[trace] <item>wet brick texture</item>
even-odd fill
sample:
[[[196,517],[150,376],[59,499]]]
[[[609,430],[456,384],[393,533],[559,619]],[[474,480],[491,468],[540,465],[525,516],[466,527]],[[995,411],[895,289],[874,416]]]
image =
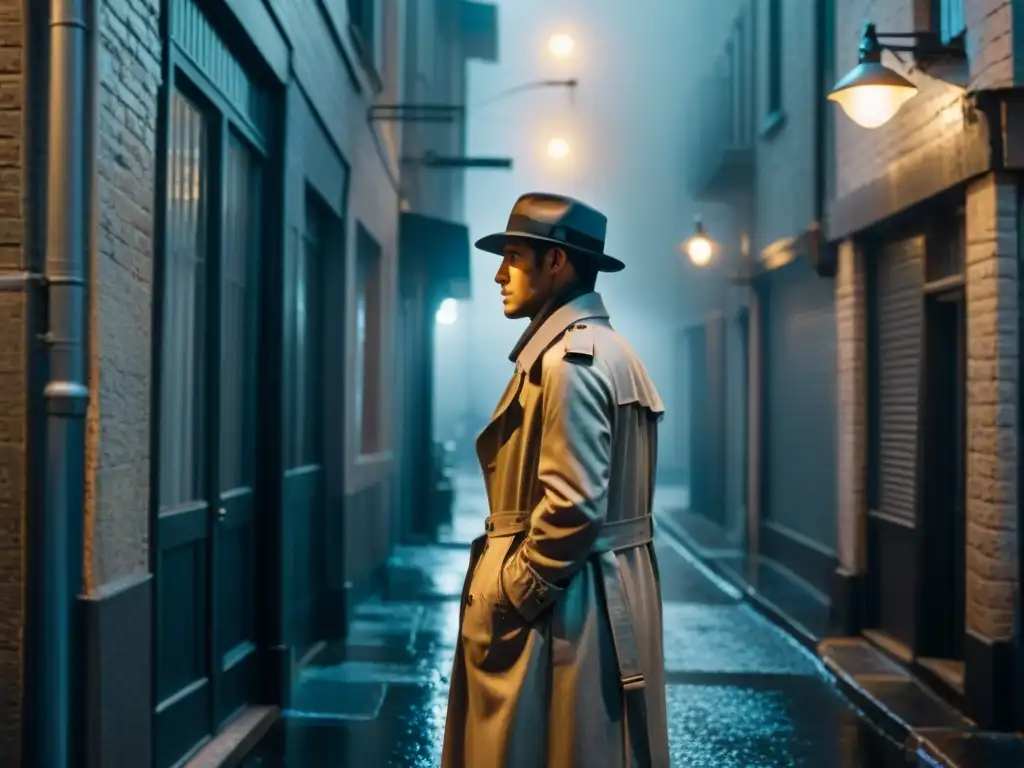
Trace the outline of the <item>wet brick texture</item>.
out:
[[[674,542],[662,535],[656,542],[663,582],[667,690],[672,766],[727,768],[805,767],[810,768],[880,768],[908,764],[905,751],[868,726],[835,690],[819,662],[788,636],[741,601],[736,593],[705,575]],[[382,594],[360,607],[344,647],[330,648],[303,672],[295,703],[246,762],[247,768],[365,768],[369,766],[429,767],[439,765],[450,666],[457,632],[458,603],[469,550],[456,539],[438,545],[401,548],[394,554]],[[457,517],[485,508],[475,497],[463,495]],[[453,529],[473,527],[458,520]]]

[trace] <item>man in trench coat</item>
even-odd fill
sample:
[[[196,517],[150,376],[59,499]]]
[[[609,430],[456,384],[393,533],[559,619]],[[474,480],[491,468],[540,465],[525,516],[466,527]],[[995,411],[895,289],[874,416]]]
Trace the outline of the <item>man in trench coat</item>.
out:
[[[557,195],[527,194],[516,202],[505,232],[483,238],[475,245],[503,257],[496,277],[508,318],[530,317],[531,322],[510,356],[516,368],[492,418],[476,442],[490,506],[484,534],[473,543],[460,612],[460,630],[452,672],[442,762],[444,768],[668,768],[668,752],[659,578],[651,538],[657,426],[664,409],[644,366],[612,326],[594,282],[599,271],[621,271],[624,263],[603,253],[606,217],[578,201]]]

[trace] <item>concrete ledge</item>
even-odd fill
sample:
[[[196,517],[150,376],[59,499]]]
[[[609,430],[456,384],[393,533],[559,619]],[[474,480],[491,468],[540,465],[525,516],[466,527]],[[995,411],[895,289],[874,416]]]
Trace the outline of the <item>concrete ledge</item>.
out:
[[[919,766],[933,768],[1010,768],[1024,765],[1024,737],[1020,734],[988,733],[977,728],[975,724],[916,679],[909,671],[866,640],[859,637],[815,638],[808,630],[737,577],[735,573],[706,555],[679,524],[670,518],[660,515],[657,519],[658,530],[674,540],[724,581],[736,589],[767,618],[792,635],[821,659],[828,673],[844,696],[887,736],[906,747],[908,757],[916,760]]]
[[[937,729],[921,731],[921,743],[915,752],[916,764],[922,768],[940,768],[944,766],[954,766],[958,768],[1017,768],[1024,765],[1024,738],[1019,734],[996,733],[981,731],[966,732]]]
[[[241,765],[243,759],[254,749],[280,717],[280,710],[273,706],[258,706],[246,708],[212,740],[205,745],[192,759],[188,761],[184,768],[232,768]]]

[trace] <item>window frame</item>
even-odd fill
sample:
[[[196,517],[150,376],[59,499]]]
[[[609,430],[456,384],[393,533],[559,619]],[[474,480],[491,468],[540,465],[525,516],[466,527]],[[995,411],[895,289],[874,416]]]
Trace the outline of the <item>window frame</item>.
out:
[[[382,88],[381,69],[381,29],[383,20],[380,6],[376,0],[346,0],[346,7],[348,14],[348,33],[355,46],[361,62],[371,76],[377,89]]]
[[[766,43],[765,47],[767,55],[765,93],[765,135],[772,134],[774,129],[783,122],[785,113],[783,105],[783,40],[784,36],[783,11],[783,0],[766,0]]]
[[[355,375],[353,379],[354,423],[356,439],[356,456],[362,458],[387,452],[383,431],[383,401],[381,393],[385,372],[384,361],[385,330],[384,325],[384,261],[382,247],[365,226],[356,221],[355,276],[353,312],[353,347]],[[364,327],[360,330],[360,315],[362,309]]]
[[[303,225],[292,228],[290,254],[286,264],[286,353],[284,386],[285,414],[283,455],[285,471],[324,465],[326,451],[324,442],[325,386],[327,323],[326,267],[333,245],[335,214],[309,185],[305,192]],[[299,297],[299,268],[312,268],[312,278],[305,282],[307,302],[311,297],[315,305],[313,335],[308,346],[300,345],[300,331],[297,321],[297,301]],[[295,409],[297,400],[306,401],[306,408],[299,410]],[[305,421],[300,429],[299,421]]]

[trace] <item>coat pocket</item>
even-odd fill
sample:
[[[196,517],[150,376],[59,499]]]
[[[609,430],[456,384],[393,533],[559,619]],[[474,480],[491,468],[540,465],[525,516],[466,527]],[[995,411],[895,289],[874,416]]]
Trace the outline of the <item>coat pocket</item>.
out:
[[[519,545],[521,536],[492,538],[476,565],[468,587],[461,629],[463,642],[471,663],[482,666],[488,658],[493,658],[497,648],[503,644],[514,640],[519,630],[525,630],[526,626],[506,597],[501,581],[503,565]]]

